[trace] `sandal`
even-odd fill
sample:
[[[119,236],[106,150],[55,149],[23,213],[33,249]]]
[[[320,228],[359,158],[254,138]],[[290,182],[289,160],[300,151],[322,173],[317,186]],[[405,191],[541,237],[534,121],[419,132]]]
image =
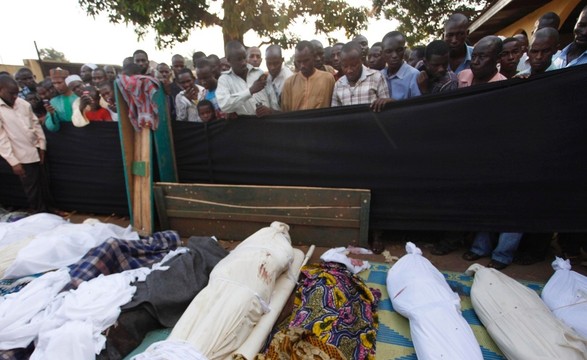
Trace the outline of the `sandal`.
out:
[[[497,270],[501,270],[505,269],[508,265],[508,264],[503,263],[496,260],[491,260],[487,266],[488,268],[492,268]]]
[[[483,257],[471,251],[466,251],[462,256],[463,259],[469,261],[475,261]]]

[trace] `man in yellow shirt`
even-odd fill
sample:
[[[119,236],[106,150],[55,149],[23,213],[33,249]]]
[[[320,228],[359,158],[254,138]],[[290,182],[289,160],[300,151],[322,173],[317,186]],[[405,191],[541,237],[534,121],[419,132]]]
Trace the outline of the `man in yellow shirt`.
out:
[[[284,85],[281,97],[281,105],[282,111],[290,111],[323,108],[330,107],[335,80],[331,73],[315,69],[315,57],[314,45],[308,41],[302,41],[297,44],[295,52],[295,61],[299,72],[287,79]]]

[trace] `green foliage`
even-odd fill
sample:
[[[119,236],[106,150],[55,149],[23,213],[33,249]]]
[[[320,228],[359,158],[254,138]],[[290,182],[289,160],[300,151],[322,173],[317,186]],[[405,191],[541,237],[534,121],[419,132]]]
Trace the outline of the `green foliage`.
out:
[[[408,44],[412,46],[419,44],[425,45],[430,40],[442,38],[443,28],[445,22],[451,14],[458,12],[465,14],[471,21],[477,18],[481,12],[497,1],[495,0],[460,0],[456,1],[446,0],[373,0],[373,5],[377,16],[385,15],[385,18],[397,20],[400,24],[397,30],[403,33],[406,37]]]
[[[61,62],[69,62],[65,57],[64,53],[58,51],[53,48],[43,48],[38,51],[42,61],[43,60]]]
[[[252,29],[267,43],[275,43],[287,48],[301,40],[289,29],[297,19],[305,24],[314,24],[315,33],[327,33],[343,28],[348,36],[354,35],[365,28],[368,17],[368,9],[364,7],[354,7],[342,0],[295,0],[291,1],[279,0],[223,0],[222,11],[215,13],[210,7],[211,0],[79,0],[80,6],[90,15],[95,16],[104,12],[108,15],[110,22],[117,23],[133,24],[139,37],[143,37],[149,29],[155,30],[158,48],[168,47],[177,42],[186,42],[192,29],[218,25],[222,27],[225,42],[234,39],[242,41],[245,33]]]

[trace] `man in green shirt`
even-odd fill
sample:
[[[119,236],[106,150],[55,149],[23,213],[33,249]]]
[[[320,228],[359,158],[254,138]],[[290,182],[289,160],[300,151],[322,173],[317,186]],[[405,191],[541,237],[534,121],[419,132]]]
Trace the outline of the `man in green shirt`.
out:
[[[54,87],[59,93],[59,95],[51,99],[50,103],[46,103],[45,107],[47,111],[47,115],[45,121],[45,125],[47,129],[54,132],[59,131],[61,122],[71,122],[73,113],[72,106],[77,97],[69,88],[64,79],[69,75],[69,71],[59,68],[50,69],[50,77]]]

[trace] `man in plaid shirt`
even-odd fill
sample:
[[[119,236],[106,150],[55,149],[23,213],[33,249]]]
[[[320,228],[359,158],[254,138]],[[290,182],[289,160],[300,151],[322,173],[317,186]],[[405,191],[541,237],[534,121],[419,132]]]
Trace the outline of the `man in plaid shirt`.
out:
[[[390,97],[388,87],[386,81],[380,71],[367,68],[362,62],[362,51],[361,44],[355,41],[351,41],[343,46],[341,53],[341,67],[344,75],[336,82],[334,87],[331,106],[340,106],[362,104],[371,104],[377,99]]]

